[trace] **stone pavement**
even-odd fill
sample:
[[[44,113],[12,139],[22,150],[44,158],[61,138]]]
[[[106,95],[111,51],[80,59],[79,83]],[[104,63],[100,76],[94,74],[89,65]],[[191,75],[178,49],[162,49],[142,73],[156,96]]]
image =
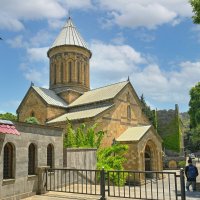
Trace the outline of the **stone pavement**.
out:
[[[92,195],[78,194],[59,192],[49,192],[43,195],[37,195],[24,199],[27,200],[65,200],[63,199],[70,200],[96,200],[100,199],[100,196]],[[199,175],[197,179],[197,192],[186,192],[186,200],[200,200],[200,175]],[[117,197],[106,197],[107,200],[127,200],[127,198]],[[200,162],[194,163],[198,168],[200,174]],[[180,197],[177,199],[181,199]]]

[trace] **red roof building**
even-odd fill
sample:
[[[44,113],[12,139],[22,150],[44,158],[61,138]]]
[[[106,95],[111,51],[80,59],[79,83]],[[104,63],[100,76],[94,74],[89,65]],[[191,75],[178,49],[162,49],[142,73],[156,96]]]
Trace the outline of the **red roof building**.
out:
[[[11,134],[19,136],[20,134],[17,130],[12,122],[7,120],[0,120],[0,134]]]

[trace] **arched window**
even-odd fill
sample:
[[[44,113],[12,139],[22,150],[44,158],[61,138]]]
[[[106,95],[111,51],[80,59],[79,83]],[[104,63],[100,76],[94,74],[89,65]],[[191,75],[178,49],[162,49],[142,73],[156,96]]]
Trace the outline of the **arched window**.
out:
[[[131,117],[131,108],[129,104],[127,107],[127,117],[130,121]]]
[[[64,71],[63,67],[63,63],[61,63],[61,67],[60,71],[61,75],[61,83],[65,82],[64,81],[63,78],[64,80],[64,73],[63,69]]]
[[[80,73],[81,73],[80,62],[77,62],[77,82],[80,83],[81,82],[81,78]]]
[[[36,156],[36,149],[34,144],[32,142],[29,146],[28,153],[28,175],[34,175],[35,173]]]
[[[35,115],[34,111],[32,111],[30,116],[33,117],[35,117]]]
[[[11,143],[7,143],[4,147],[4,156],[3,171],[3,178],[5,179],[9,179],[14,178],[14,151],[13,147]]]
[[[83,77],[82,75],[83,80],[83,84],[87,83],[86,82],[85,80],[86,78],[86,66],[84,62],[83,69]]]
[[[54,151],[53,153],[54,149],[52,144],[49,144],[47,147],[47,166],[50,166],[50,168],[53,168],[54,160]]]
[[[55,63],[54,65],[54,84],[56,84],[57,80],[56,65]]]
[[[71,60],[68,64],[69,69],[68,67],[69,70],[68,71],[68,81],[71,82],[72,78],[72,63]]]

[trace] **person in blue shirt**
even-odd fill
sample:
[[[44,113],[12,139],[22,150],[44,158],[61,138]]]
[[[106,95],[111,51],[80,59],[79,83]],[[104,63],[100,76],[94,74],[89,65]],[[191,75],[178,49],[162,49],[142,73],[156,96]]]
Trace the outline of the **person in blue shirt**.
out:
[[[196,191],[196,178],[198,175],[198,171],[197,167],[192,164],[192,159],[190,159],[188,160],[188,164],[185,168],[185,174],[187,179],[186,186],[186,190],[189,191],[190,191],[189,188],[191,184],[192,186],[192,190],[195,191]]]

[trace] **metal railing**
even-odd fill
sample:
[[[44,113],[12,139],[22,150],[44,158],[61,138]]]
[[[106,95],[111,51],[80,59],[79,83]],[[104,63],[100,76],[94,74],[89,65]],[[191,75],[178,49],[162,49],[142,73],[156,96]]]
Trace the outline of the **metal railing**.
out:
[[[92,170],[72,169],[47,169],[46,172],[46,190],[49,191],[63,192],[74,193],[86,194],[95,195],[100,195],[100,175],[101,171],[99,170]]]
[[[149,199],[153,200],[154,199],[159,200],[157,199],[166,200],[177,200],[180,195],[182,200],[185,200],[185,194],[184,175],[182,170],[178,176],[175,172],[171,172],[149,171],[108,171],[107,175],[108,181],[108,196],[115,197],[129,198],[136,199]]]
[[[138,199],[165,200],[178,200],[178,196],[180,196],[181,200],[185,200],[185,190],[184,169],[180,170],[180,173],[165,171],[111,171],[105,172],[104,169],[100,170],[93,170],[71,169],[46,169],[46,191],[52,191],[83,194],[94,195],[101,195],[101,200],[105,200],[106,196],[115,197]]]

